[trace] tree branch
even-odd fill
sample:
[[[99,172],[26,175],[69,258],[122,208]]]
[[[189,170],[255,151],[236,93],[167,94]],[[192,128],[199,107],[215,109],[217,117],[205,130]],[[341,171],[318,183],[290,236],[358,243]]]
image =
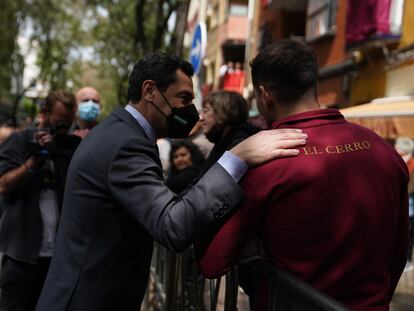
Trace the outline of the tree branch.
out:
[[[164,38],[164,34],[166,30],[168,25],[168,21],[173,11],[178,10],[177,9],[179,5],[179,1],[178,1],[173,4],[169,1],[167,1],[169,7],[166,15],[164,15],[163,9],[163,5],[164,1],[163,0],[159,0],[158,2],[157,19],[158,21],[156,25],[156,29],[154,38],[153,43],[153,49],[154,51],[160,49],[162,45],[162,39]]]
[[[144,23],[145,19],[144,18],[144,7],[146,3],[146,0],[136,0],[135,7],[135,20],[136,30],[135,43],[134,41],[135,46],[141,53],[145,53],[147,50],[147,40],[143,23]]]

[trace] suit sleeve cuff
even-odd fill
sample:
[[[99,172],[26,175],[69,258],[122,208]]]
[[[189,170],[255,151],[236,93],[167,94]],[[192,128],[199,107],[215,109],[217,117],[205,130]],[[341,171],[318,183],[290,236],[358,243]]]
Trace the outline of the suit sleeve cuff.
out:
[[[242,160],[238,157],[232,153],[228,151],[226,151],[217,162],[226,170],[235,181],[235,182],[239,182],[239,181],[244,175],[247,171],[248,169],[248,165]]]

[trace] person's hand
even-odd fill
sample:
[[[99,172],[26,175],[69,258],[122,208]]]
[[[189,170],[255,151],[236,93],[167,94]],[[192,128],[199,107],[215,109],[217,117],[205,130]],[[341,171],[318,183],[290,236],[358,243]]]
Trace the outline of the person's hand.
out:
[[[73,135],[80,137],[82,139],[86,137],[89,133],[90,130],[88,129],[79,129],[74,131],[73,130]]]
[[[275,129],[263,131],[251,136],[240,143],[230,150],[234,154],[244,161],[250,167],[258,166],[275,158],[295,156],[299,154],[299,150],[292,148],[301,146],[306,143],[307,134],[303,133],[301,129]]]
[[[48,145],[53,139],[53,137],[48,131],[44,130],[38,130],[36,133],[36,140],[40,146],[44,147]]]
[[[25,166],[27,170],[31,172],[40,168],[44,165],[45,162],[43,158],[31,156],[25,161],[24,166]]]

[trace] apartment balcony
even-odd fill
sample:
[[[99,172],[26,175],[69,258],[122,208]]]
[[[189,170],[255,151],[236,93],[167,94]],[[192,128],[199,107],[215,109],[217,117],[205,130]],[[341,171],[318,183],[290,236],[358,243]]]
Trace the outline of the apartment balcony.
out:
[[[247,38],[248,28],[248,21],[247,16],[235,16],[229,15],[223,24],[218,27],[218,44],[221,46],[231,44],[245,44]]]

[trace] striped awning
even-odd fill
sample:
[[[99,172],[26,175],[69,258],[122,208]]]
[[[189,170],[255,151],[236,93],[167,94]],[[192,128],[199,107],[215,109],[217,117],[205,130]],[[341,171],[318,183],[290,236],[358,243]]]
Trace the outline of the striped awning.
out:
[[[346,118],[355,118],[384,117],[409,116],[414,116],[414,101],[404,101],[406,102],[382,103],[370,103],[356,106],[348,108],[342,109],[341,112]]]
[[[371,129],[384,138],[390,139],[394,139],[400,136],[406,136],[414,138],[414,101],[403,101],[405,102],[383,103],[370,103],[343,109],[340,111],[348,121],[356,123]]]

